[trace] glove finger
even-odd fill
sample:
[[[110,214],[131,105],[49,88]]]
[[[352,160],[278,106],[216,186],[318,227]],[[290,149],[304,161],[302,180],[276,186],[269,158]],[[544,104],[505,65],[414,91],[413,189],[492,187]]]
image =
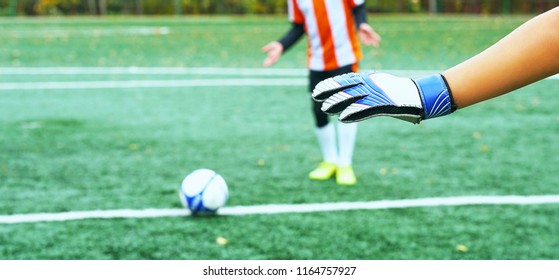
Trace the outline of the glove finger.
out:
[[[353,87],[339,92],[326,99],[322,105],[322,111],[328,114],[337,114],[341,112],[353,103],[367,96],[368,94],[362,83]]]
[[[350,105],[367,96],[370,104],[365,104],[369,106],[376,106],[384,104],[394,104],[394,102],[385,94],[383,90],[370,80],[370,75],[376,72],[368,72],[357,75],[353,75],[349,78],[362,82],[355,86],[337,93],[333,95],[325,100],[321,109],[328,114],[338,114],[344,110]]]
[[[357,85],[362,83],[361,77],[355,73],[349,73],[329,78],[318,83],[313,90],[312,98],[317,101],[323,101],[330,97],[339,92],[353,87]]]
[[[355,122],[367,119],[372,117],[377,113],[378,108],[383,107],[389,106],[391,105],[381,103],[372,96],[367,96],[349,105],[340,113],[339,120],[343,122]]]
[[[422,108],[410,106],[397,106],[393,104],[387,103],[382,100],[377,99],[372,96],[367,96],[350,105],[340,113],[339,120],[343,122],[355,122],[365,120],[373,117],[384,116],[389,116],[414,123],[419,123],[421,119]]]

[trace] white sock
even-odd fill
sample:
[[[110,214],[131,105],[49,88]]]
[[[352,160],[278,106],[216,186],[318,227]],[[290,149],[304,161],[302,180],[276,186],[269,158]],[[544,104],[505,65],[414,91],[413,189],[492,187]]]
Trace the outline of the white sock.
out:
[[[328,162],[335,163],[338,161],[338,157],[336,139],[336,133],[334,125],[330,121],[325,127],[316,128],[316,135],[322,152],[323,160]]]
[[[339,155],[338,166],[345,166],[352,165],[352,158],[354,150],[356,138],[357,128],[357,123],[346,123],[338,122],[338,133]]]

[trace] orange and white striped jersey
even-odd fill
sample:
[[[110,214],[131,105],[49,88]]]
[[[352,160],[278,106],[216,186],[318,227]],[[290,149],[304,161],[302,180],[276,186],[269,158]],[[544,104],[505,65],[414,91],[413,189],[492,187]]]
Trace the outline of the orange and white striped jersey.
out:
[[[366,0],[288,0],[289,19],[292,23],[299,24],[304,24],[308,39],[308,66],[311,70],[318,71],[327,71],[336,69],[348,65],[355,64],[362,59],[362,54],[360,45],[358,39],[352,9],[359,5],[363,4]]]

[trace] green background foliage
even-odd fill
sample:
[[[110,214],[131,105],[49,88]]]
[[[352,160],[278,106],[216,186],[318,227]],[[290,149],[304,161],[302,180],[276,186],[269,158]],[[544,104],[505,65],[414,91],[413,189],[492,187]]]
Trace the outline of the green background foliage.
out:
[[[107,15],[124,14],[151,15],[161,15],[184,14],[191,15],[214,14],[286,14],[287,0],[166,0],[162,1],[156,0],[0,0],[0,15],[16,14],[21,15],[73,15],[96,14]],[[426,0],[366,0],[367,10],[372,13],[412,13],[425,12],[458,13],[491,14],[526,13],[539,13],[559,5],[559,0]],[[10,8],[11,4],[14,8]]]

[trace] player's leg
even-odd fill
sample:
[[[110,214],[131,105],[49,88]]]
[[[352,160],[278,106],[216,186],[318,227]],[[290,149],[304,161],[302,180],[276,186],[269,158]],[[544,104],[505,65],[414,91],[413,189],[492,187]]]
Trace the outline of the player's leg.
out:
[[[336,175],[336,182],[341,185],[354,185],[356,182],[356,178],[352,166],[352,161],[356,139],[357,129],[357,123],[343,123],[338,121],[337,125],[339,156],[338,163],[338,167]],[[330,77],[352,72],[357,72],[357,64],[353,65],[348,65],[330,73]]]
[[[356,182],[356,177],[353,170],[352,165],[352,161],[353,153],[355,145],[357,130],[357,123],[346,123],[338,122],[338,136],[339,154],[338,167],[336,175],[336,182],[341,185],[354,185]]]
[[[322,161],[319,166],[309,173],[309,178],[315,180],[326,180],[335,175],[337,167],[338,153],[336,139],[336,131],[334,125],[329,121],[329,117],[321,109],[321,103],[312,100],[312,111],[315,121],[315,132],[322,155]],[[324,79],[325,79],[324,72],[310,71],[310,82],[309,86],[311,90],[319,82]]]
[[[315,180],[326,180],[332,177],[336,172],[338,157],[336,138],[336,131],[334,125],[328,121],[328,116],[320,110],[321,104],[313,100],[313,113],[315,116],[316,125],[315,132],[320,148],[323,159],[319,166],[309,173],[309,178]]]
[[[552,75],[559,72],[559,8],[555,8],[532,19],[525,23],[495,44],[489,48],[468,60],[442,73],[451,88],[454,100],[459,109],[501,95]]]
[[[352,185],[356,183],[356,178],[352,166],[352,158],[354,149],[357,130],[357,124],[350,124],[338,122],[336,136],[336,130],[330,121],[328,115],[324,113],[321,109],[322,104],[313,100],[313,114],[315,119],[316,129],[316,133],[323,157],[323,162],[314,170],[309,175],[310,179],[321,180],[325,180],[336,174],[336,183],[343,185]],[[322,72],[314,71],[310,71],[310,82],[309,89],[312,90],[321,81],[325,79],[346,73],[352,72],[354,65],[349,65],[332,71],[326,71]]]

